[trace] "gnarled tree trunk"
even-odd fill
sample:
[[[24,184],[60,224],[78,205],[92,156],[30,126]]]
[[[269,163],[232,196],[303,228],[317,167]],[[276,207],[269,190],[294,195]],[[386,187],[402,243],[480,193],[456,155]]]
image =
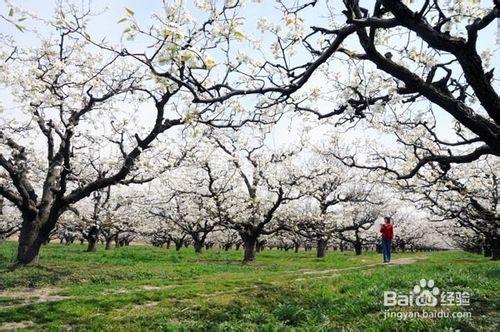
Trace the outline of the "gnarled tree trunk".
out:
[[[360,242],[355,242],[354,247],[356,256],[357,255],[361,255],[362,253],[362,246]]]
[[[198,241],[193,241],[193,245],[195,250],[195,253],[201,253],[203,249],[204,244],[202,243],[204,242]]]
[[[499,260],[500,258],[500,238],[493,238],[491,244],[491,254],[492,260]]]
[[[492,252],[491,247],[487,244],[486,243],[483,247],[484,258],[485,257],[492,257]]]
[[[39,257],[39,253],[41,245],[46,242],[50,234],[50,225],[55,224],[54,220],[48,220],[50,215],[46,217],[46,221],[39,218],[38,214],[31,212],[29,213],[23,213],[23,220],[18,241],[18,251],[16,259],[16,263],[24,265],[37,264]],[[56,216],[52,216],[52,218],[57,218]]]
[[[90,230],[87,238],[88,242],[87,252],[95,252],[96,250],[96,246],[98,241],[99,233],[99,229],[96,225],[92,226]]]
[[[112,242],[113,238],[112,237],[110,238],[106,238],[105,241],[105,250],[110,250],[112,247]]]
[[[256,249],[257,237],[252,235],[242,235],[242,237],[244,248],[244,257],[243,262],[249,262],[255,260]]]
[[[361,240],[359,236],[358,230],[356,230],[355,233],[355,240],[354,244],[355,254],[357,255],[361,255],[362,253],[362,244]]]
[[[41,239],[39,235],[39,227],[38,222],[32,223],[23,221],[19,238],[18,243],[18,251],[16,261],[20,264],[24,265],[37,264],[38,262],[40,248],[45,239]]]
[[[325,256],[327,245],[327,243],[328,241],[324,239],[318,239],[317,242],[317,258],[321,258]]]

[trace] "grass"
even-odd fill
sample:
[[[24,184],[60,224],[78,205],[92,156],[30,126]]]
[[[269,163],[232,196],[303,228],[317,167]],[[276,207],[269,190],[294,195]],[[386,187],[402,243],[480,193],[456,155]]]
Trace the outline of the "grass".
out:
[[[325,258],[316,259],[313,252],[264,251],[258,254],[257,261],[246,265],[240,263],[242,252],[213,249],[198,255],[190,248],[178,251],[142,246],[120,248],[106,251],[100,246],[97,253],[84,253],[84,246],[51,244],[42,249],[41,266],[12,269],[12,259],[15,253],[16,242],[5,242],[0,245],[0,324],[29,321],[32,325],[26,328],[53,330],[68,328],[83,330],[132,330],[136,331],[151,330],[173,331],[182,330],[242,331],[335,330],[442,330],[446,329],[475,330],[498,330],[500,317],[500,264],[479,256],[458,251],[430,253],[395,254],[395,258],[421,257],[414,264],[385,266],[373,265],[381,260],[379,255],[371,252],[357,257],[351,252],[329,252]],[[439,307],[444,310],[471,311],[471,319],[423,319],[400,320],[396,318],[384,319],[383,291],[394,290],[408,293],[421,278],[434,279],[438,287],[446,291],[467,291],[471,293],[471,305],[467,307]]]

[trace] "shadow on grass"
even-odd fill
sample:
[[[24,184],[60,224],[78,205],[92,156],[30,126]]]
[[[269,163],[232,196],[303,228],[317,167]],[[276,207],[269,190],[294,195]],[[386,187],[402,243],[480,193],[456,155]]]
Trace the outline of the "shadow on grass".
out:
[[[149,301],[157,301],[162,299],[161,294],[141,293],[143,294],[131,293],[129,294],[120,294],[120,296],[108,296],[105,298],[90,296],[53,302],[48,302],[15,306],[11,308],[5,309],[0,308],[0,323],[9,322],[14,322],[31,321],[38,325],[42,325],[55,322],[62,324],[82,324],[87,322],[94,317],[107,314],[115,310],[119,310],[128,306],[139,305],[143,304]]]
[[[9,266],[0,267],[0,290],[15,287],[22,287],[35,288],[44,285],[53,285],[73,274],[71,270],[64,268],[44,266],[44,265],[23,266],[17,265],[7,265]]]

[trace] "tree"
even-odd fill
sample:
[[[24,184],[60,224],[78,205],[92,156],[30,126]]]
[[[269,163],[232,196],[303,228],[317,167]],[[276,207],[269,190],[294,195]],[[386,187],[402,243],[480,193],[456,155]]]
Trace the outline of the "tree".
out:
[[[162,133],[174,127],[198,122],[220,126],[239,126],[246,121],[243,116],[219,107],[199,106],[189,102],[189,97],[194,91],[182,90],[183,86],[175,77],[186,72],[186,63],[179,53],[193,52],[189,46],[177,50],[177,39],[163,31],[161,63],[169,62],[168,76],[156,75],[141,63],[131,61],[134,56],[123,49],[117,50],[106,41],[95,42],[88,31],[92,12],[62,2],[58,5],[55,18],[49,21],[37,21],[36,17],[30,17],[35,23],[47,25],[56,35],[43,36],[39,48],[25,48],[4,38],[1,56],[5,55],[0,76],[0,83],[8,88],[16,106],[24,110],[23,118],[4,118],[0,135],[1,150],[0,155],[0,194],[15,205],[21,211],[23,222],[20,232],[17,263],[29,264],[37,261],[41,244],[45,242],[56,226],[60,216],[74,204],[102,189],[118,184],[144,183],[156,175],[139,172],[145,158],[159,140]],[[103,177],[84,166],[92,163],[101,164]],[[197,68],[197,77],[202,76],[212,68],[206,64]],[[167,49],[177,51],[166,60]],[[197,30],[186,22],[185,29]],[[147,121],[142,122],[137,115],[142,114]],[[133,21],[133,11],[129,11],[129,18]],[[40,155],[45,155],[43,163]],[[43,147],[41,137],[45,142]]]
[[[440,226],[430,220],[430,217],[427,212],[413,208],[408,209],[403,202],[392,203],[392,208],[388,214],[391,218],[391,222],[393,223],[395,232],[392,244],[394,251],[406,252],[407,251],[414,251],[432,248],[437,249],[449,248],[449,246],[443,238],[434,229]]]
[[[221,225],[238,232],[243,243],[245,251],[243,261],[247,262],[255,260],[256,247],[260,236],[273,234],[285,226],[276,223],[275,217],[280,207],[294,200],[299,199],[302,195],[298,189],[303,178],[302,173],[293,165],[293,159],[299,152],[300,148],[283,149],[282,151],[271,151],[264,145],[264,137],[255,137],[245,138],[241,132],[239,138],[229,135],[212,136],[214,141],[221,153],[225,155],[229,163],[234,169],[236,174],[234,180],[238,185],[234,184],[233,198],[234,202],[231,209],[219,209],[221,218]]]
[[[329,243],[335,236],[353,228],[357,223],[351,224],[346,228],[346,223],[343,219],[343,211],[349,208],[352,203],[370,204],[372,195],[370,186],[363,179],[363,174],[350,169],[334,158],[331,152],[336,147],[328,146],[313,149],[306,164],[308,181],[302,190],[309,200],[304,200],[302,206],[297,208],[302,211],[297,214],[298,218],[294,226],[294,232],[316,242],[317,258],[324,257]]]
[[[79,240],[83,238],[82,235],[83,231],[82,230],[82,225],[81,221],[74,213],[70,212],[66,212],[61,216],[56,228],[56,235],[59,239],[61,244],[65,242],[67,246],[68,245],[73,244],[75,240]]]
[[[477,235],[471,239],[479,240],[479,246],[484,245],[492,255],[492,259],[498,260],[500,256],[500,236],[499,175],[499,163],[497,158],[487,158],[475,162],[469,165],[455,168],[444,172],[440,167],[435,167],[433,171],[417,176],[411,183],[401,187],[408,193],[407,199],[412,201],[431,212],[433,216],[431,220],[436,222],[451,221],[453,226],[449,234],[453,236],[454,232],[461,233],[454,228],[465,228]],[[464,235],[464,238],[471,238]]]
[[[223,64],[237,66],[237,70],[227,74],[225,84],[202,85],[197,79],[186,76],[176,77],[185,88],[195,92],[193,102],[223,101],[240,96],[266,95],[259,103],[259,109],[283,104],[287,109],[315,116],[320,119],[337,119],[336,124],[365,122],[370,128],[384,127],[389,133],[395,124],[403,127],[408,124],[428,132],[431,139],[427,142],[412,138],[409,144],[414,144],[412,166],[399,168],[387,161],[381,150],[374,155],[379,157],[363,166],[383,170],[400,179],[410,178],[426,165],[434,163],[448,167],[452,164],[468,163],[486,155],[500,156],[500,99],[494,85],[498,80],[488,62],[491,52],[478,50],[479,34],[500,16],[500,1],[494,0],[484,9],[479,1],[420,1],[376,0],[371,10],[361,7],[359,0],[343,0],[343,7],[311,0],[287,5],[280,1],[278,7],[281,11],[284,25],[262,18],[257,23],[258,28],[274,41],[269,49],[261,49],[258,57],[229,57],[233,62]],[[435,125],[414,120],[417,114],[432,115],[444,111],[454,120],[455,139],[446,140],[438,132]],[[231,22],[215,21],[214,25],[235,27],[211,31],[203,28],[201,33],[211,34],[214,41],[224,40],[229,49],[231,39],[242,34],[238,29],[244,19],[234,14]],[[317,19],[307,31],[305,11]],[[223,9],[236,11],[242,4],[237,1]],[[345,161],[352,166],[361,162],[350,156]],[[329,14],[324,26],[320,17],[324,12]],[[225,32],[227,39],[221,38],[221,30]],[[207,9],[216,13],[215,5]],[[249,44],[256,44],[254,40],[248,37]],[[387,125],[389,116],[395,121]],[[397,163],[400,158],[388,158]],[[401,142],[404,146],[408,141],[402,138]],[[330,106],[324,111],[325,101]],[[435,144],[443,148],[436,151]],[[222,45],[214,42],[215,48]],[[304,54],[310,55],[304,61]]]
[[[289,227],[291,228],[279,231],[272,235],[268,236],[267,245],[271,248],[276,248],[281,250],[289,251],[287,250],[293,249],[295,253],[299,252],[301,246],[305,245],[307,238],[293,231],[293,227]],[[293,217],[287,220],[288,224],[292,224]]]
[[[215,230],[212,234],[212,238],[214,242],[219,244],[221,248],[225,251],[227,251],[233,247],[234,245],[237,250],[241,244],[241,240],[237,232],[233,230],[229,229],[218,229],[220,230]]]
[[[176,225],[179,230],[191,238],[196,253],[200,253],[204,247],[208,235],[213,232],[217,225],[216,220],[209,214],[207,212],[202,200],[197,198],[192,198],[187,196],[181,197],[177,196],[171,199],[171,204],[168,208],[154,207],[151,211],[151,213],[158,217],[168,220],[171,224]]]
[[[172,220],[162,217],[155,216],[155,220],[150,220],[147,225],[143,225],[144,228],[141,233],[147,238],[150,239],[151,243],[155,246],[162,247],[165,245],[169,248],[172,241],[175,245],[175,250],[178,251],[185,245],[186,239],[189,235],[183,231],[177,226],[170,221]]]
[[[345,208],[342,214],[343,227],[337,232],[337,236],[343,241],[352,245],[356,255],[361,255],[364,246],[371,245],[378,243],[379,234],[374,228],[376,220],[379,219],[383,210],[382,206],[373,204],[369,202],[365,202],[362,204],[353,204]]]
[[[489,251],[485,245],[484,240],[480,234],[475,232],[471,229],[461,227],[456,222],[451,221],[441,223],[436,229],[436,232],[441,235],[444,240],[446,244],[453,248],[459,248],[465,251],[473,253],[480,254],[484,248],[484,253],[485,257],[491,256],[491,251]]]
[[[174,92],[164,92],[160,98],[149,96],[155,100],[156,118],[154,124],[141,139],[137,133],[136,142],[124,142],[123,137],[124,130],[118,124],[114,127],[121,152],[114,160],[115,165],[108,165],[104,177],[98,177],[88,182],[80,180],[78,160],[87,154],[89,160],[94,159],[88,155],[92,150],[84,148],[95,144],[91,137],[86,137],[87,125],[95,125],[95,117],[103,114],[103,109],[115,110],[117,99],[141,88],[142,74],[118,57],[90,49],[89,43],[81,37],[83,20],[78,14],[71,26],[57,25],[58,38],[47,38],[39,50],[19,49],[4,66],[3,84],[8,84],[15,94],[18,104],[26,110],[26,123],[7,122],[2,129],[1,138],[3,146],[0,163],[5,176],[0,188],[0,193],[21,211],[23,221],[19,238],[18,263],[27,264],[37,261],[40,245],[46,241],[61,215],[73,204],[99,190],[118,183],[131,183],[144,181],[134,173],[134,164],[160,133],[184,122],[179,119],[172,120],[165,118],[165,107]],[[40,151],[25,147],[18,135],[22,133],[34,135],[42,134],[45,139],[45,165],[36,165]],[[39,182],[32,178],[39,166]]]
[[[333,119],[336,125],[364,123],[368,129],[380,129],[395,137],[401,148],[394,149],[371,149],[366,158],[357,158],[355,154],[336,156],[347,165],[373,170],[382,170],[400,181],[412,178],[419,172],[432,170],[436,165],[443,170],[449,170],[452,164],[470,163],[485,155],[499,156],[500,118],[498,113],[500,102],[494,86],[496,79],[488,60],[490,52],[478,50],[479,34],[500,15],[500,3],[496,0],[486,9],[481,8],[479,2],[452,1],[448,2],[430,1],[413,2],[376,0],[372,10],[361,7],[358,0],[344,0],[343,12],[326,4],[324,9],[318,1],[308,1],[287,6],[282,1],[277,5],[283,13],[284,27],[262,18],[258,23],[258,28],[276,40],[269,50],[262,50],[258,57],[231,56],[230,48],[239,35],[253,45],[257,44],[250,36],[240,31],[242,18],[237,15],[242,4],[237,1],[223,6],[222,13],[234,15],[208,23],[219,29],[201,29],[199,34],[212,37],[214,49],[223,46],[227,61],[218,64],[222,69],[237,68],[233,71],[227,70],[223,84],[203,84],[199,77],[189,74],[174,77],[183,87],[193,92],[193,102],[233,102],[234,98],[252,95],[265,95],[258,102],[258,110],[283,105],[285,109],[315,116],[319,119]],[[308,32],[304,26],[306,11],[329,12],[329,21],[323,26],[312,26]],[[447,129],[455,133],[444,139],[438,129],[441,111],[446,112],[452,120]],[[150,69],[161,77],[172,77],[157,66],[150,64]],[[212,14],[217,14],[216,5],[206,5],[203,9]],[[304,61],[303,56],[306,51],[312,56]],[[339,21],[340,13],[346,18],[345,22]],[[328,110],[324,108],[325,101],[329,103]],[[137,30],[142,33],[148,29]]]
[[[109,186],[106,190],[100,190],[93,192],[92,196],[93,206],[92,213],[89,221],[90,223],[88,231],[86,233],[85,237],[88,242],[88,247],[87,252],[96,252],[96,246],[99,240],[100,232],[100,217],[101,211],[108,203],[110,198],[111,190]]]
[[[113,240],[116,247],[131,241],[136,234],[136,228],[140,221],[144,208],[134,203],[138,198],[148,194],[139,187],[125,186],[116,185],[113,188],[109,187],[104,190],[100,190],[93,193],[91,199],[87,199],[80,202],[71,209],[77,214],[69,226],[71,227],[76,223],[78,229],[82,237],[88,241],[88,252],[95,252],[98,241],[103,240],[105,244],[105,250],[111,250]]]
[[[188,156],[180,167],[167,173],[163,179],[163,185],[170,189],[164,194],[160,204],[153,203],[152,214],[168,220],[189,236],[192,240],[196,253],[200,253],[207,242],[209,235],[218,229],[222,216],[224,207],[227,206],[228,194],[233,189],[231,183],[233,178],[230,170],[214,158],[214,146],[200,139],[196,144],[191,143],[187,144],[185,152]],[[162,206],[165,201],[168,206]]]
[[[121,243],[128,242],[129,244],[138,233],[137,219],[143,214],[138,211],[134,211],[132,206],[119,203],[112,209],[107,211],[105,215],[105,219],[101,226],[100,230],[105,242],[105,250],[110,250],[112,247],[112,242],[115,241],[115,247],[119,247]]]

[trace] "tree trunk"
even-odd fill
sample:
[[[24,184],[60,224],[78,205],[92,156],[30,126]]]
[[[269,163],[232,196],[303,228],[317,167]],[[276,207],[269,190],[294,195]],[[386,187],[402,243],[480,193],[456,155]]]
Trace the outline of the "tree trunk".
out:
[[[298,244],[297,243],[294,247],[294,252],[297,253],[299,252],[300,245]]]
[[[265,241],[258,241],[257,239],[256,246],[256,252],[258,253],[264,250],[265,246]]]
[[[106,238],[105,243],[105,250],[110,250],[112,247],[112,238]]]
[[[17,258],[17,261],[19,264],[26,265],[38,264],[39,258],[39,253],[40,247],[42,243],[38,243],[36,241],[31,243],[28,241],[19,242]]]
[[[96,249],[97,241],[93,240],[94,239],[89,239],[87,249],[86,251],[89,252],[96,252]]]
[[[183,244],[183,241],[177,241],[179,242],[175,242],[175,249],[176,251],[180,251],[181,248]]]
[[[325,256],[327,245],[327,240],[323,239],[318,239],[317,242],[317,258],[321,258]]]
[[[355,255],[357,255],[357,256],[362,254],[362,243],[359,234],[359,229],[356,229],[355,232],[355,237],[353,245],[355,251]]]
[[[195,253],[201,253],[203,249],[203,243],[199,241],[194,241],[193,245],[195,250]]]
[[[18,242],[18,251],[16,261],[20,264],[24,265],[37,264],[39,259],[39,253],[41,245],[45,242],[49,234],[49,232],[44,236],[40,230],[40,226],[41,222],[35,216],[31,215],[24,215],[22,225]]]
[[[500,238],[494,238],[492,241],[490,249],[491,249],[491,254],[492,260],[499,260],[500,258]]]
[[[87,252],[95,252],[96,250],[96,246],[98,241],[99,233],[99,228],[95,225],[91,227],[91,228],[88,235],[88,243]]]
[[[244,257],[243,262],[255,261],[256,248],[257,238],[253,236],[245,236],[244,238],[242,237],[244,245]]]
[[[362,247],[361,243],[357,242],[354,244],[355,254],[357,255],[361,255],[362,253]]]
[[[38,264],[39,256],[39,251],[41,246],[43,242],[38,238],[38,234],[37,227],[27,226],[23,225],[21,229],[18,245],[17,263],[24,265]]]
[[[492,257],[492,252],[491,247],[487,244],[486,243],[483,247],[484,258],[485,257]]]

